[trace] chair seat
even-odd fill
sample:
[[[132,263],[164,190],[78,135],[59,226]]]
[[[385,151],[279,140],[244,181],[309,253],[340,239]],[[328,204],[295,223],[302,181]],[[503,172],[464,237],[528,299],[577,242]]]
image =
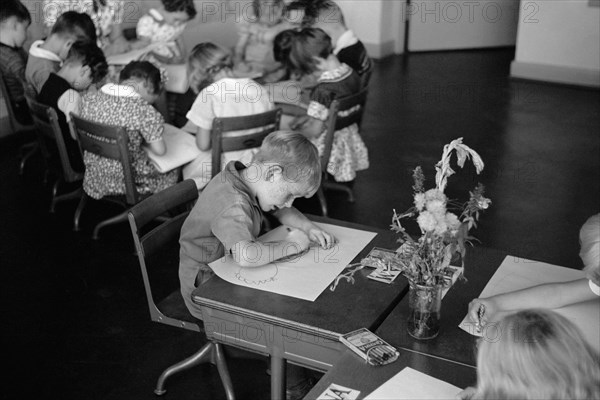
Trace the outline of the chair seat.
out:
[[[196,324],[200,327],[202,333],[204,330],[204,326],[202,322],[196,318],[188,311],[180,291],[176,290],[169,295],[157,304],[157,308],[166,316],[177,319]]]

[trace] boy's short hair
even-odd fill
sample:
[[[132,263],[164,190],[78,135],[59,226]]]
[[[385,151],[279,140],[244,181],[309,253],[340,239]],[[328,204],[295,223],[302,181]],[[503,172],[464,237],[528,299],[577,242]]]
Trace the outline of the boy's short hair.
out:
[[[163,88],[162,76],[160,70],[155,65],[148,61],[133,61],[126,65],[119,75],[119,83],[131,79],[137,79],[146,82],[147,85],[153,87],[147,90],[152,94],[159,94]]]
[[[68,36],[74,37],[78,41],[87,41],[95,43],[97,42],[96,28],[91,18],[88,14],[75,12],[76,11],[67,11],[59,16],[52,28],[51,35]]]
[[[70,49],[64,64],[69,64],[75,62],[80,62],[84,66],[89,66],[91,71],[91,75],[93,83],[96,83],[100,81],[107,75],[108,69],[107,61],[103,52],[95,43],[78,41],[74,43]]]
[[[319,187],[322,175],[320,158],[316,146],[305,136],[299,132],[289,131],[276,131],[269,134],[264,140],[260,148],[254,157],[254,161],[262,163],[274,163],[280,165],[283,170],[284,176],[288,182],[303,185],[307,191],[311,191],[315,190]]]
[[[333,52],[333,48],[331,39],[322,29],[316,28],[305,28],[295,34],[292,41],[291,50],[289,55],[290,61],[294,68],[304,74],[313,74],[317,69],[317,62],[313,57],[319,57],[325,59]]]
[[[273,41],[273,52],[275,61],[286,64],[290,63],[289,62],[289,56],[291,49],[293,39],[295,35],[295,31],[291,30],[284,30],[276,35]]]
[[[31,16],[29,10],[18,0],[4,0],[0,9],[0,24],[12,17],[16,17],[17,21],[21,23],[26,22],[31,23]]]
[[[162,4],[167,12],[186,12],[190,19],[192,19],[196,16],[197,12],[193,0],[162,0]]]

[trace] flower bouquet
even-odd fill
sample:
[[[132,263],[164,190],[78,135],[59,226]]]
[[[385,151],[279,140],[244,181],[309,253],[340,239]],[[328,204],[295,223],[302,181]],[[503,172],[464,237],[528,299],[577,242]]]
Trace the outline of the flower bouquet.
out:
[[[444,192],[446,187],[448,178],[455,173],[450,164],[452,153],[456,152],[458,166],[463,168],[466,160],[471,159],[478,175],[485,166],[479,154],[462,143],[462,137],[444,146],[442,158],[436,165],[436,187],[428,190],[424,188],[425,177],[420,166],[413,171],[414,206],[402,214],[394,212],[391,229],[399,234],[400,247],[396,251],[396,266],[410,282],[409,301],[410,311],[408,329],[410,336],[423,339],[435,337],[439,331],[439,315],[441,307],[441,292],[445,284],[444,276],[451,262],[456,255],[460,255],[463,268],[466,250],[465,244],[474,239],[468,233],[471,228],[476,227],[480,212],[488,208],[491,203],[490,199],[484,197],[484,187],[480,183],[474,188],[466,204],[448,200]],[[422,234],[416,240],[409,235],[401,223],[401,219],[415,217]]]

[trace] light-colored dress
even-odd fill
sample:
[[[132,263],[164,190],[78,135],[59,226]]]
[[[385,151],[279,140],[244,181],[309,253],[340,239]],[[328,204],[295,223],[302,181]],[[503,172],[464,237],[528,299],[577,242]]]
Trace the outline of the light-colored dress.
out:
[[[99,47],[103,48],[110,43],[109,38],[114,25],[120,25],[123,21],[126,10],[125,0],[107,0],[103,1],[93,0],[43,0],[43,13],[44,25],[49,28],[53,26],[59,16],[68,11],[74,11],[89,14],[96,28],[96,32],[98,37]]]
[[[266,90],[255,81],[245,78],[225,78],[211,84],[200,92],[186,117],[190,121],[200,128],[211,130],[214,118],[219,117],[234,117],[258,114],[274,109],[274,105],[270,99]],[[199,189],[203,188],[210,180],[212,176],[212,154],[210,150],[204,152],[193,161],[183,168],[183,179],[193,178]],[[250,163],[257,149],[227,152],[223,154],[221,165],[223,169],[228,162],[236,160],[246,164]],[[251,132],[246,130],[227,133],[230,137]]]
[[[366,170],[369,166],[368,150],[359,133],[357,124],[353,125],[335,132],[332,148],[327,170],[337,182],[348,182],[355,179],[357,171]],[[328,118],[330,105],[333,100],[341,98],[357,93],[361,86],[361,81],[358,75],[347,64],[342,64],[339,68],[322,73],[310,95],[310,101],[307,112],[309,116],[325,122]],[[320,155],[324,150],[325,132],[311,141],[317,146]]]
[[[166,58],[181,57],[180,50],[175,42],[181,35],[186,27],[185,23],[177,25],[171,25],[166,23],[162,14],[157,9],[150,9],[146,15],[142,16],[138,22],[136,30],[138,38],[150,40],[153,43],[163,43],[163,45],[157,47],[152,51],[157,55]]]
[[[129,146],[135,178],[135,183],[139,193],[145,194],[158,192],[176,183],[178,179],[179,171],[175,170],[163,174],[157,171],[142,146],[145,143],[149,143],[161,140],[164,128],[164,120],[161,114],[129,87],[110,83],[102,87],[98,92],[84,96],[81,108],[81,117],[87,119],[104,124],[122,126],[126,127],[129,138]],[[109,159],[85,152],[84,157],[84,163],[86,168],[83,185],[85,192],[91,197],[97,199],[109,195],[119,195],[125,193],[124,179],[122,167],[119,161]]]
[[[273,44],[275,36],[284,29],[284,25],[281,23],[271,26],[257,22],[243,21],[238,26],[238,33],[241,40],[246,40],[246,44],[243,55],[245,63],[250,67],[253,73],[262,73],[266,71],[270,71],[276,69],[280,64],[275,61],[273,51]]]

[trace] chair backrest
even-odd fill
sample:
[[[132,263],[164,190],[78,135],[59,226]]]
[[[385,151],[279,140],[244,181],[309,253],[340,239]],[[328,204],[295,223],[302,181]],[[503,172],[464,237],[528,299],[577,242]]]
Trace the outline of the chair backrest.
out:
[[[12,95],[9,91],[7,86],[3,75],[0,70],[0,91],[5,102],[9,118],[9,122],[13,133],[24,130],[31,130],[34,126],[33,124],[29,125],[23,124],[17,120],[13,103]]]
[[[198,192],[195,182],[190,179],[183,181],[160,192],[154,194],[132,207],[128,214],[131,230],[136,248],[144,284],[150,314],[153,321],[196,331],[200,330],[193,317],[187,311],[180,292],[178,276],[179,258],[179,236],[181,228],[189,211],[179,209],[196,201],[198,197]],[[159,308],[159,301],[170,296],[178,297],[180,307],[185,308],[179,312],[169,313],[169,310]],[[174,216],[161,222],[157,225],[152,222],[174,209],[180,212]]]
[[[33,121],[38,133],[52,142],[56,144],[58,150],[63,178],[67,182],[75,182],[83,179],[83,174],[74,170],[70,161],[64,137],[59,122],[57,113],[55,109],[49,106],[40,103],[31,97],[31,93],[26,91],[25,95],[27,103],[31,113]],[[40,142],[41,149],[44,156],[47,160],[51,157],[49,149],[46,146],[45,140],[41,139]]]
[[[221,171],[221,156],[223,152],[241,150],[260,147],[265,137],[270,133],[279,129],[281,116],[281,109],[275,107],[275,109],[264,113],[238,117],[214,118],[211,136],[212,158],[212,175],[213,177]],[[247,133],[233,136],[229,136],[224,133],[240,130],[251,130],[251,133]]]
[[[368,90],[365,88],[358,93],[335,100],[330,104],[328,118],[326,122],[326,134],[324,142],[324,149],[321,157],[321,163],[323,171],[325,172],[330,158],[335,132],[355,124],[360,126],[366,103]]]
[[[71,128],[77,135],[82,154],[86,151],[95,155],[117,161],[121,163],[124,177],[125,193],[125,197],[128,204],[132,205],[137,203],[142,198],[137,190],[135,183],[135,177],[130,153],[128,147],[128,133],[124,127],[108,125],[94,122],[79,117],[71,113]]]

